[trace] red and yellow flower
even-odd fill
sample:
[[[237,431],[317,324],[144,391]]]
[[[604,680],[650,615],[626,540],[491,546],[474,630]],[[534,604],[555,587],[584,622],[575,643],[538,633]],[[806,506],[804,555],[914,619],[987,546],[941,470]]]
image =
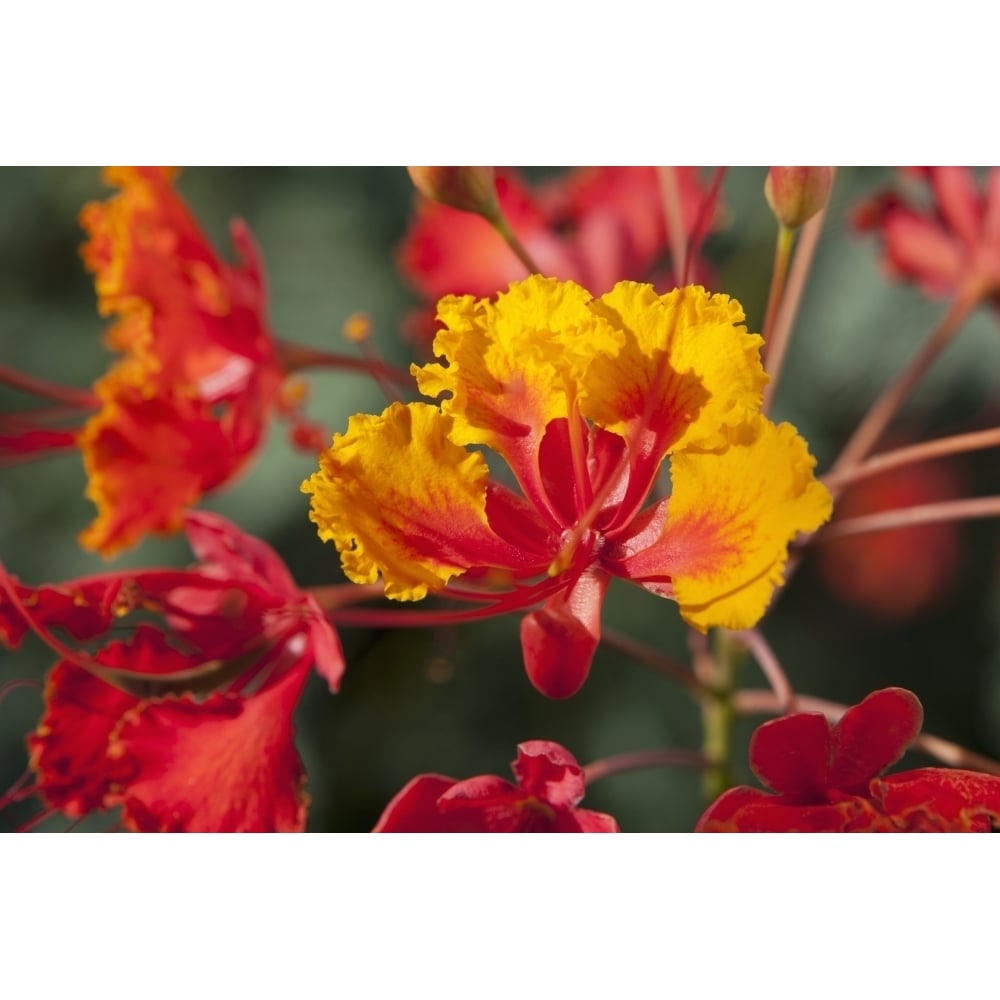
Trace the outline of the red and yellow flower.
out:
[[[516,758],[511,766],[516,778],[516,785],[498,776],[486,775],[459,781],[440,775],[425,774],[412,779],[389,803],[372,832],[383,833],[587,833],[619,833],[618,822],[609,815],[577,807],[585,792],[584,772],[571,753],[555,742],[537,740],[519,744]]]
[[[929,767],[879,777],[884,770],[899,760],[920,733],[924,710],[914,694],[898,687],[875,692],[848,710],[834,726],[821,713],[797,713],[766,722],[755,731],[750,744],[750,765],[756,776],[771,792],[743,786],[727,790],[702,816],[695,830],[702,832],[989,832],[1000,824],[1000,777],[972,771]]]
[[[568,697],[584,683],[599,639],[601,605],[611,577],[627,579],[677,602],[684,620],[702,630],[717,624],[740,629],[757,623],[781,579],[789,542],[798,532],[816,529],[830,515],[830,495],[813,477],[814,460],[792,426],[772,424],[758,412],[766,378],[759,360],[760,337],[746,333],[739,303],[693,285],[659,297],[652,286],[623,281],[597,300],[579,285],[536,276],[516,284],[494,302],[466,296],[442,299],[434,353],[445,362],[412,368],[420,391],[431,398],[449,394],[439,405],[394,403],[380,415],[356,415],[320,459],[320,469],[304,485],[321,538],[335,542],[348,578],[370,584],[381,575],[387,597],[409,602],[439,591],[491,603],[494,614],[543,604],[523,618],[521,635],[527,673],[538,689],[553,697]],[[501,456],[517,483],[515,488],[493,475],[480,447]],[[670,496],[652,498],[664,459],[669,459]]]
[[[9,578],[0,580],[0,640],[14,648],[32,628],[63,654],[48,677],[43,718],[28,741],[35,778],[34,790],[52,807],[73,818],[120,805],[124,826],[139,831],[292,831],[304,828],[307,804],[303,769],[294,745],[293,713],[313,666],[335,692],[345,667],[338,637],[313,597],[299,590],[273,549],[214,514],[188,513],[184,528],[199,563],[191,570],[145,570],[102,575],[55,585],[29,587]],[[71,650],[54,637],[54,628],[73,637],[78,648]]]

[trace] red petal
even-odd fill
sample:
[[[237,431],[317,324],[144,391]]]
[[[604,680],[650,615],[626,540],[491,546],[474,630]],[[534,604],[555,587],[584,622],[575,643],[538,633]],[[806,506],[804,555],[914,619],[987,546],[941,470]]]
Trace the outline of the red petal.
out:
[[[421,833],[470,832],[463,824],[464,817],[454,813],[444,814],[438,808],[438,798],[455,784],[454,779],[432,774],[424,774],[414,778],[389,802],[372,831],[376,833]]]
[[[122,787],[123,819],[133,829],[196,832],[291,832],[304,830],[307,804],[302,766],[294,745],[293,712],[307,673],[296,669],[250,697],[215,693],[201,703],[188,697],[146,702],[127,715],[112,741],[109,755],[115,759],[114,776]]]
[[[76,818],[106,806],[111,789],[112,776],[107,754],[110,736],[124,713],[138,704],[137,699],[98,679],[83,669],[67,662],[59,662],[49,675],[46,690],[46,709],[37,729],[28,739],[32,765],[37,773],[39,788],[47,801],[70,816]]]
[[[526,671],[531,682],[541,693],[551,698],[568,698],[580,689],[587,678],[600,637],[600,609],[610,579],[601,571],[589,570],[582,574],[570,590],[553,596],[540,609],[525,616],[521,624],[521,641]]]
[[[573,755],[559,744],[549,741],[537,740],[518,744],[517,758],[512,765],[512,769],[522,789],[559,808],[571,808],[579,803],[584,795],[585,789],[582,769]]]
[[[929,167],[929,176],[940,213],[948,227],[968,246],[974,245],[979,238],[981,212],[979,195],[974,177],[968,167],[945,167]]]
[[[829,774],[829,785],[848,793],[866,795],[870,780],[901,758],[920,731],[923,720],[922,706],[914,694],[902,688],[888,688],[870,694],[859,704],[849,709],[834,727],[831,738],[833,758]]]
[[[1000,826],[1000,777],[975,772],[942,768],[925,768],[895,774],[872,782],[872,794],[885,810],[903,829],[919,831],[988,832]]]
[[[893,829],[892,824],[883,817],[864,799],[854,798],[828,805],[789,805],[782,800],[757,790],[742,786],[729,790],[712,804],[696,825],[695,832],[767,833],[797,832],[801,833],[820,832],[834,833],[855,832],[886,832]]]
[[[823,803],[828,782],[827,774],[830,758],[830,726],[825,717],[818,713],[797,713],[763,723],[754,733],[750,742],[749,756],[752,770],[763,783],[788,798],[806,802]]]

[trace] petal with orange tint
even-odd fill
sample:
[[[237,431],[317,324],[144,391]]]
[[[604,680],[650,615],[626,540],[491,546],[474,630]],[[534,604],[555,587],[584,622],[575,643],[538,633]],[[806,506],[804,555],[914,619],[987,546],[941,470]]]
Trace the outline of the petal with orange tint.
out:
[[[138,541],[146,532],[171,533],[181,529],[185,510],[205,493],[234,475],[244,461],[207,406],[185,395],[145,398],[136,390],[124,389],[85,426],[79,441],[88,477],[87,495],[98,507],[97,519],[80,537],[81,544],[108,557]]]
[[[417,600],[473,567],[517,568],[534,562],[493,532],[486,517],[488,468],[481,454],[466,451],[451,439],[452,419],[426,403],[393,404],[380,415],[353,415],[345,433],[336,435],[330,448],[320,458],[320,470],[302,484],[302,491],[312,495],[310,518],[318,526],[321,539],[336,543],[346,575],[356,583],[373,583],[381,574],[388,598]]]
[[[714,625],[738,629],[752,627],[762,617],[775,587],[782,582],[788,544],[800,532],[813,531],[828,519],[833,505],[829,492],[811,474],[815,463],[804,441],[790,424],[775,425],[761,417],[747,423],[734,437],[731,446],[720,454],[681,452],[671,458],[671,475],[673,484],[663,537],[653,547],[631,559],[632,578],[642,577],[641,566],[653,575],[665,568],[673,580],[674,595],[685,621],[703,631]]]
[[[302,765],[294,745],[293,713],[308,671],[296,669],[250,697],[215,693],[202,702],[186,697],[143,702],[126,714],[112,737],[109,751],[114,776],[120,787],[124,823],[139,831],[209,832],[298,832],[305,828],[307,800]]]

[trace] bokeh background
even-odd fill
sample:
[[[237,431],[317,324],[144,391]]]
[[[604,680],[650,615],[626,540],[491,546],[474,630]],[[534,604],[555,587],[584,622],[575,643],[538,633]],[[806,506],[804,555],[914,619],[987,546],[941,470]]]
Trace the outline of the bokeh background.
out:
[[[699,712],[684,690],[643,665],[602,647],[582,693],[565,702],[549,702],[530,687],[520,662],[516,617],[436,630],[343,630],[349,668],[337,698],[314,677],[298,710],[299,746],[309,775],[310,831],[370,830],[387,801],[417,772],[508,775],[517,742],[538,738],[560,741],[583,762],[632,749],[699,746]],[[850,703],[889,683],[912,688],[925,704],[926,730],[1000,757],[1000,658],[997,524],[979,520],[899,544],[872,569],[869,544],[820,559],[812,552],[762,627],[798,691]],[[413,355],[400,333],[404,316],[419,300],[396,268],[395,255],[415,198],[404,169],[192,168],[178,185],[217,246],[228,248],[227,221],[238,214],[248,222],[267,260],[273,327],[285,338],[334,350],[349,350],[340,333],[347,317],[361,310],[372,318],[374,344],[385,359],[405,365]],[[875,242],[851,232],[851,207],[892,180],[890,169],[849,168],[839,171],[829,217],[797,325],[773,415],[796,423],[825,470],[866,407],[945,310],[911,287],[888,283],[879,267]],[[0,168],[0,362],[53,380],[86,386],[108,367],[91,283],[79,260],[78,210],[88,200],[107,196],[96,168]],[[79,549],[75,536],[92,519],[79,458],[74,454],[0,470],[0,559],[27,582],[58,581],[102,569],[102,560]],[[315,469],[313,459],[290,450],[279,423],[259,459],[238,483],[204,503],[274,545],[302,586],[342,582],[336,551],[317,539],[299,483]],[[907,441],[996,425],[1000,418],[1000,337],[995,316],[980,309],[916,393],[892,431],[895,440]],[[733,168],[725,181],[726,225],[705,247],[717,275],[714,286],[744,303],[751,330],[761,325],[773,254],[774,223],[762,195],[765,168]],[[665,769],[612,777],[592,786],[584,805],[613,813],[631,831],[689,831],[703,808],[696,772]],[[615,580],[603,621],[684,658],[687,636],[673,605]],[[379,412],[385,402],[376,384],[356,374],[310,373],[311,415],[339,431],[354,411]],[[898,488],[904,497],[1000,494],[1000,468],[992,451],[928,469],[921,481]],[[25,770],[25,736],[36,725],[42,706],[40,690],[20,687],[0,703],[0,790]],[[31,639],[16,654],[0,649],[0,685],[15,678],[43,679],[52,654]],[[116,565],[184,565],[190,557],[183,540],[149,540]],[[0,830],[14,829],[38,810],[29,804],[0,814]],[[0,385],[0,413],[22,408],[32,401]],[[112,814],[89,818],[81,829],[113,828]],[[765,686],[751,663],[740,674],[745,686]],[[526,169],[528,178],[550,177],[561,168]],[[39,829],[64,830],[68,822],[53,818]],[[753,728],[749,721],[740,728],[741,747]]]

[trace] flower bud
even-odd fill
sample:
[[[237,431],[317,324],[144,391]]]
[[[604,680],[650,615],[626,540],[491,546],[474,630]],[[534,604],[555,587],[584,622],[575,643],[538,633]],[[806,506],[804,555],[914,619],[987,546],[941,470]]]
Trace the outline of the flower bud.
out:
[[[828,200],[833,178],[833,169],[829,167],[778,166],[770,168],[764,187],[765,196],[778,221],[787,228],[796,228],[802,225],[818,212],[824,208]]]
[[[500,216],[500,210],[495,187],[494,168],[488,167],[407,166],[407,170],[417,191],[428,199],[464,211],[481,215],[491,222]]]

